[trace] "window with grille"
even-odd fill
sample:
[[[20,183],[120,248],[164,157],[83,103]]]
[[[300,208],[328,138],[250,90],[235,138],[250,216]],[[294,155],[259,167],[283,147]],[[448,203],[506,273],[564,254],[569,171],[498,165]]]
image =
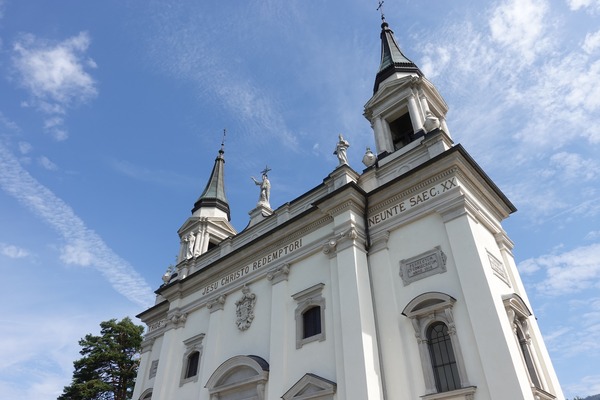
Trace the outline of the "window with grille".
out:
[[[307,338],[321,333],[321,310],[319,306],[315,306],[310,308],[303,313],[303,338]]]
[[[438,392],[444,392],[459,389],[461,386],[456,360],[452,345],[451,339],[448,333],[448,328],[443,322],[437,322],[428,327],[427,335],[428,345],[435,382],[436,388]]]
[[[195,352],[194,352],[188,356],[187,365],[185,376],[185,378],[189,378],[193,377],[197,374],[198,370],[198,366],[200,357],[200,353],[197,351]]]

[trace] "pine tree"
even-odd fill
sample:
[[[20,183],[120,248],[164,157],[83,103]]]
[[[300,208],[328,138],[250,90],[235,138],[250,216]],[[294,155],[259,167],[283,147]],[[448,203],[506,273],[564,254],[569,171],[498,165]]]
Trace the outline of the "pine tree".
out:
[[[131,399],[137,372],[144,328],[133,323],[130,318],[127,317],[118,322],[114,319],[100,323],[102,333],[98,336],[88,334],[78,342],[81,347],[80,354],[84,357],[74,362],[74,371],[72,383],[64,388],[63,393],[57,400],[126,400]]]

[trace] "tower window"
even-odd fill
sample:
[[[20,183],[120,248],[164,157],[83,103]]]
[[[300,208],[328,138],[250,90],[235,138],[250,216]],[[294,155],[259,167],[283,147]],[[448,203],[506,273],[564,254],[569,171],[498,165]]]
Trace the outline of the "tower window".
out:
[[[394,150],[397,150],[405,146],[414,140],[414,132],[411,119],[408,112],[397,119],[389,123],[390,130],[392,135],[392,139],[394,146]]]
[[[318,306],[314,306],[305,311],[302,315],[303,325],[303,339],[308,338],[321,333],[321,308]]]
[[[452,345],[451,339],[448,333],[448,327],[442,322],[436,322],[429,327],[427,333],[428,347],[431,360],[431,364],[435,381],[435,385],[438,392],[445,392],[461,388],[457,365]]]

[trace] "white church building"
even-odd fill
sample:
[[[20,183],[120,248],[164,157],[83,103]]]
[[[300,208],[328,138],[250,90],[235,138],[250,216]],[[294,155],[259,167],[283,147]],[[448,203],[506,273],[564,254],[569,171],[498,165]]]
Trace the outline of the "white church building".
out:
[[[238,234],[230,223],[230,211],[224,188],[224,148],[219,151],[205,189],[193,206],[192,214],[178,231],[181,243],[177,265],[164,276],[155,305],[138,316],[147,326],[133,399],[176,400],[306,399],[391,400],[536,400],[565,399],[511,253],[513,244],[501,224],[516,209],[461,145],[453,143],[445,119],[447,105],[434,86],[401,51],[387,22],[383,19],[381,35],[381,66],[376,76],[373,95],[363,110],[373,129],[376,149],[364,155],[365,170],[357,172],[347,164],[346,149],[348,144],[340,134],[337,150],[339,165],[318,186],[272,211],[267,168],[263,172],[258,205],[250,214],[250,225]]]

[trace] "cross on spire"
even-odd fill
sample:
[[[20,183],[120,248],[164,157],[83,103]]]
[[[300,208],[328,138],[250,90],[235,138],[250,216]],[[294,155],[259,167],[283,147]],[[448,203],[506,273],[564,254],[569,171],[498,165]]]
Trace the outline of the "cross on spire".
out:
[[[224,148],[224,144],[226,137],[226,130],[224,127],[223,132],[221,147],[222,149]]]
[[[380,11],[381,15],[382,22],[383,21],[385,21],[385,17],[384,15],[383,8],[384,0],[380,0],[378,3],[377,11]]]

